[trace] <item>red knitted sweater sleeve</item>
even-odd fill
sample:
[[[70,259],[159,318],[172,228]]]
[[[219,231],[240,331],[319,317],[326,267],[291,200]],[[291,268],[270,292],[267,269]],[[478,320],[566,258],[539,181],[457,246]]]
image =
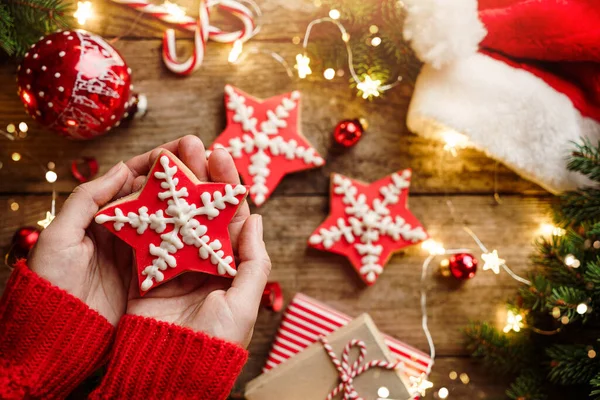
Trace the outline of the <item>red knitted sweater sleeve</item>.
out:
[[[73,296],[51,284],[28,269],[24,261],[17,264],[9,279],[0,303],[0,399],[42,398],[47,399],[64,398],[84,379],[88,376],[105,361],[115,328],[103,317]]]
[[[116,339],[107,373],[101,385],[92,395],[91,399],[110,399],[121,398],[145,400],[150,398],[171,399],[191,399],[214,400],[226,398],[247,359],[247,351],[237,345],[171,324],[133,315],[127,315],[120,320]]]

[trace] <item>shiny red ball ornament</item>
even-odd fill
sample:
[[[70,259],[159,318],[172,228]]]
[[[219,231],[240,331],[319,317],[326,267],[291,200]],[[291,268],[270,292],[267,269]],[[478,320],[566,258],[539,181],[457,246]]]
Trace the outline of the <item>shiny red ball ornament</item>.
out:
[[[335,141],[339,144],[345,147],[350,147],[355,145],[360,139],[364,132],[363,123],[357,119],[352,120],[343,120],[337,124],[334,130],[333,135]]]
[[[464,281],[473,278],[476,274],[478,261],[472,254],[466,253],[458,253],[460,254],[451,255],[448,259],[443,261],[442,267],[448,266],[447,267],[451,275],[458,280]]]
[[[40,231],[34,227],[26,226],[18,229],[13,236],[12,243],[15,248],[23,252],[27,252],[31,250],[37,241],[39,237]]]
[[[28,113],[42,125],[64,136],[74,139],[90,139],[104,134],[120,124],[121,120],[130,114],[145,108],[145,98],[131,94],[131,71],[119,53],[101,37],[82,30],[73,30],[50,34],[31,46],[18,69],[18,93]]]

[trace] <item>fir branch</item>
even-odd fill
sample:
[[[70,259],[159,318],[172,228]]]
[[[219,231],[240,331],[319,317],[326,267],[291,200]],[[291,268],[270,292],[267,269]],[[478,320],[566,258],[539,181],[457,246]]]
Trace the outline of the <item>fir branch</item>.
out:
[[[541,312],[547,311],[547,300],[551,293],[551,284],[544,275],[536,275],[530,276],[531,286],[524,286],[519,289],[519,293],[521,297],[522,304],[521,307]]]
[[[543,375],[537,374],[532,370],[527,370],[519,375],[506,391],[506,395],[513,400],[544,400],[548,398],[544,391]]]
[[[582,319],[585,321],[587,314],[581,315],[576,311],[578,305],[588,301],[588,293],[582,290],[566,286],[559,286],[552,289],[552,295],[548,298],[546,306],[549,310],[557,306],[561,311],[561,315],[568,317],[570,323]]]
[[[525,364],[529,363],[526,348],[522,340],[511,340],[507,335],[500,332],[490,325],[486,323],[473,323],[464,331],[467,337],[467,349],[472,352],[472,357],[481,358],[485,364],[503,373],[513,373],[519,371]]]
[[[560,197],[560,206],[557,212],[557,220],[563,224],[571,224],[578,225],[585,221],[600,221],[600,190],[593,188],[585,188],[575,192],[568,192]]]
[[[573,152],[568,163],[567,168],[572,171],[578,172],[587,176],[591,179],[597,182],[600,182],[600,140],[597,147],[593,146],[590,139],[583,139],[582,143],[576,144],[576,151]]]
[[[600,373],[600,364],[598,360],[588,357],[588,346],[582,345],[574,345],[556,344],[546,349],[546,355],[551,358],[550,365],[550,370],[548,376],[551,381],[563,385],[588,384],[590,380]]]

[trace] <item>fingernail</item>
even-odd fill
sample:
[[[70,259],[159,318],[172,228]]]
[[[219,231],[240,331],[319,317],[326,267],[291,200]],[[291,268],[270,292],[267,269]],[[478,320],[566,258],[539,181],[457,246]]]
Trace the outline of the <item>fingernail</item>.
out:
[[[259,214],[257,220],[258,218],[257,225],[257,233],[258,235],[262,240],[263,236],[263,226],[262,215]]]
[[[121,168],[124,162],[120,161],[110,169],[110,170],[104,175],[108,177],[116,174]]]

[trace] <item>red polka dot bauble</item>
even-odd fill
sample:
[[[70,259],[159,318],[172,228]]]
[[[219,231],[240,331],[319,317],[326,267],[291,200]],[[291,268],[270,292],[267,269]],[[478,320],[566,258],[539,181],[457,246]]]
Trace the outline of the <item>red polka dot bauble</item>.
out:
[[[443,274],[448,276],[451,275],[458,280],[464,281],[473,278],[476,274],[478,261],[472,254],[466,253],[453,254],[447,259],[442,261],[441,266]]]
[[[50,34],[34,44],[24,58],[18,70],[18,92],[28,113],[41,124],[67,137],[74,139],[89,139],[103,134],[119,124],[122,119],[139,109],[145,108],[145,98],[131,95],[131,71],[119,53],[101,37],[82,30],[74,30]]]
[[[335,141],[339,144],[345,147],[350,147],[356,144],[360,139],[364,132],[363,121],[356,119],[352,120],[343,120],[339,122],[336,126],[334,130],[333,136]]]

